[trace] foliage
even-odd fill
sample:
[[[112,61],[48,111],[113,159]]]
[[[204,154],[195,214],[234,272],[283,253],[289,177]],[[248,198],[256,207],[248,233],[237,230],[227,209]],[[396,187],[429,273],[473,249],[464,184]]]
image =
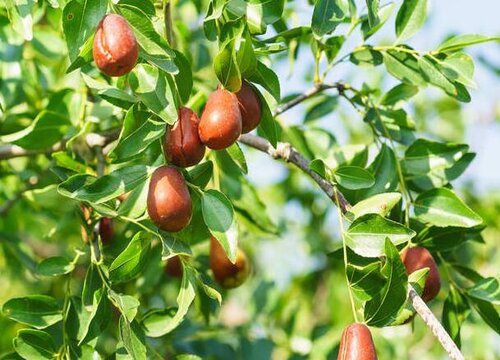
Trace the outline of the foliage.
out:
[[[404,323],[414,312],[406,299],[409,284],[421,290],[425,273],[407,275],[398,253],[413,243],[431,250],[446,282],[436,303],[443,307],[442,322],[458,346],[465,342],[460,336],[463,325],[500,333],[499,280],[476,272],[477,261],[488,264],[496,259],[473,259],[475,250],[484,243],[482,232],[498,235],[499,199],[487,206],[473,194],[456,190],[455,183],[475,157],[469,146],[419,132],[424,126],[414,120],[419,96],[426,96],[425,87],[439,89],[441,98],[457,107],[472,100],[468,89],[474,86],[474,61],[465,51],[469,46],[500,39],[478,35],[458,35],[443,40],[428,51],[416,50],[408,42],[426,21],[428,5],[426,0],[404,0],[402,4],[340,0],[309,0],[310,24],[294,27],[292,18],[303,16],[293,0],[198,0],[192,1],[106,0],[9,0],[0,5],[0,153],[0,196],[5,202],[0,209],[0,280],[4,285],[0,347],[6,359],[95,358],[145,359],[150,358],[302,358],[325,359],[335,357],[341,329],[356,316],[372,327],[386,328]],[[233,92],[238,91],[244,79],[257,85],[264,115],[257,133],[274,145],[288,141],[310,161],[310,169],[337,188],[353,206],[332,224],[332,203],[294,169],[286,173],[278,184],[260,188],[245,176],[255,171],[254,152],[236,144],[225,150],[208,152],[203,162],[184,171],[193,200],[193,217],[188,227],[176,234],[159,231],[147,216],[146,201],[149,177],[164,162],[161,141],[168,124],[175,123],[179,106],[187,106],[200,113],[210,92],[219,84]],[[139,42],[139,62],[129,75],[114,79],[99,73],[92,61],[92,43],[96,25],[107,12],[117,12],[127,19]],[[211,280],[207,255],[210,234],[217,238],[232,261],[239,246],[247,250],[255,262],[253,278],[231,296]],[[295,62],[301,52],[315,61],[307,75],[315,87],[310,95],[290,93],[286,79],[279,79],[274,69],[288,60],[292,71],[302,65]],[[389,78],[390,87],[363,79],[359,86],[337,78],[334,70],[345,64],[356,72],[367,68]],[[358,129],[350,129],[349,144],[340,144],[325,121],[332,113],[361,119]],[[383,330],[376,330],[375,339],[380,358],[408,357],[401,338],[391,340]],[[105,244],[94,229],[102,218],[113,218],[116,229],[112,244]],[[165,260],[181,254],[184,275],[180,281],[164,275]],[[301,101],[307,107],[301,125],[292,125],[280,114]],[[394,19],[396,29],[388,45],[380,45],[372,37]],[[306,247],[314,260],[314,270],[301,268],[299,250]],[[270,272],[294,277],[283,285],[270,281]],[[418,342],[429,331],[421,327],[405,343]],[[363,42],[354,48],[348,38],[358,32]],[[288,268],[280,268],[280,243]],[[288,219],[281,213],[291,208],[295,215]],[[90,220],[85,218],[83,208],[92,209]],[[349,294],[356,313],[347,315],[350,307]]]

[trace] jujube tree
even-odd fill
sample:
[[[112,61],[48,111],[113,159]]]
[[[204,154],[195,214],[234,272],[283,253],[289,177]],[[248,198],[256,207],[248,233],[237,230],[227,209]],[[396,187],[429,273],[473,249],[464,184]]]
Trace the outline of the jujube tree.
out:
[[[496,333],[500,333],[498,279],[484,276],[460,262],[460,249],[479,241],[486,223],[452,186],[475,157],[468,145],[442,141],[420,133],[412,115],[412,99],[426,87],[433,87],[454,104],[472,101],[468,89],[473,86],[474,64],[465,47],[499,39],[478,35],[458,35],[443,40],[428,51],[412,48],[410,38],[425,24],[427,0],[405,0],[399,4],[380,4],[378,0],[318,0],[297,5],[295,1],[235,0],[160,1],[146,0],[52,0],[19,2],[10,1],[0,6],[2,50],[0,70],[19,63],[19,70],[0,82],[2,184],[15,193],[0,211],[6,222],[0,226],[4,265],[19,276],[40,279],[41,283],[11,296],[1,307],[13,345],[2,359],[157,358],[301,358],[376,359],[390,356],[377,328],[407,325],[419,318],[452,359],[462,359],[460,329],[473,309]],[[285,291],[269,281],[256,264],[269,258],[257,244],[293,234],[293,226],[270,216],[297,202],[310,213],[296,234],[324,259],[315,271],[297,278]],[[289,164],[289,171],[278,186],[265,193],[245,176],[255,170],[246,156],[255,150]],[[341,112],[341,105],[363,121],[348,144],[340,145],[326,120]],[[311,89],[298,93],[274,71],[285,62],[305,72]],[[219,317],[219,308],[234,290],[246,294],[254,319],[238,320],[238,311],[230,308]],[[335,70],[348,63],[356,72],[365,67],[392,80],[374,85],[361,75],[348,84]],[[372,36],[393,21],[396,35],[381,45]],[[300,125],[287,119],[288,109],[305,104],[305,119]],[[41,238],[57,236],[59,247],[34,246],[34,233]],[[442,325],[426,304],[442,307]],[[301,5],[308,10],[306,25],[295,26],[292,18],[305,19]],[[247,306],[242,296],[230,299],[237,308]],[[44,228],[44,220],[57,223],[50,231]],[[300,55],[307,54],[308,62],[295,64]],[[337,222],[331,223],[330,209],[336,209]],[[354,33],[362,42],[353,47]],[[27,220],[18,221],[18,208]],[[30,206],[38,207],[36,212],[24,211]]]

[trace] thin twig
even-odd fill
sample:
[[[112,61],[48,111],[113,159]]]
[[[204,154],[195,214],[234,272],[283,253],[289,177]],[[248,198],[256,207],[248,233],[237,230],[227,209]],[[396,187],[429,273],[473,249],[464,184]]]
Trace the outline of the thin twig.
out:
[[[332,89],[338,89],[339,93],[343,93],[347,89],[350,87],[346,84],[341,83],[337,83],[329,84],[319,83],[310,89],[306,91],[302,94],[294,98],[288,102],[276,108],[273,112],[273,117],[277,116],[281,114],[304,101],[325,90]]]
[[[319,186],[332,201],[336,203],[335,192],[337,195],[340,209],[344,214],[352,207],[349,203],[338,189],[332,184],[326,181],[310,169],[308,160],[303,156],[288,143],[278,143],[276,149],[265,139],[249,134],[240,135],[239,141],[251,147],[266,153],[276,159],[280,159],[293,164],[300,169],[308,174]],[[420,315],[423,320],[448,354],[452,360],[463,360],[463,356],[458,348],[441,324],[415,290],[409,284],[408,289],[408,298],[416,312]]]
[[[172,10],[172,0],[163,0],[165,1],[164,6],[164,16],[165,30],[165,34],[169,44],[172,48],[175,48],[175,36],[173,31]]]

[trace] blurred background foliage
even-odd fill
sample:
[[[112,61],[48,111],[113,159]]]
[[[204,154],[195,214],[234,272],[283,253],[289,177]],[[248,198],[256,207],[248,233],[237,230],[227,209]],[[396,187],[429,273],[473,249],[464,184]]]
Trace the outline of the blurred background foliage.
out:
[[[246,225],[240,235],[240,242],[254,263],[254,275],[247,284],[226,294],[217,320],[207,327],[201,325],[199,312],[191,311],[186,321],[170,336],[164,351],[204,353],[206,359],[234,358],[245,359],[290,358],[333,359],[342,329],[352,320],[342,264],[334,252],[341,245],[335,207],[304,175],[251,150],[245,150],[248,159],[250,180],[257,186],[259,197],[265,200],[269,216],[277,227],[278,237],[263,232],[243,218],[237,219]],[[73,259],[75,248],[83,248],[79,204],[59,195],[56,190],[57,178],[48,168],[53,160],[42,154],[0,161],[0,302],[27,294],[42,293],[63,299],[66,284],[62,279],[41,277],[34,274],[37,261],[60,254]],[[477,152],[480,165],[471,167],[457,187],[466,202],[482,216],[488,226],[482,233],[484,244],[469,241],[459,249],[461,262],[487,276],[497,276],[500,265],[500,221],[499,102],[500,46],[489,43],[474,49],[474,56],[481,59],[478,68],[482,74],[477,90],[472,91],[473,105],[464,105],[434,89],[421,91],[407,109],[415,118],[419,132],[432,139],[463,143],[472,140],[472,150]],[[14,133],[26,127],[42,110],[63,112],[75,127],[82,121],[83,98],[92,97],[78,73],[65,74],[69,64],[61,27],[62,9],[50,7],[44,0],[34,4],[34,22],[33,41],[25,42],[18,29],[11,27],[6,10],[0,8],[0,136]],[[331,129],[340,144],[364,144],[372,142],[372,133],[359,115],[333,92],[306,102],[280,119],[288,125],[312,125]],[[209,93],[217,84],[212,68],[212,60],[217,50],[214,43],[206,42],[201,24],[207,1],[180,1],[176,4],[177,45],[193,65],[195,87]],[[442,349],[419,318],[410,325],[372,330],[380,359],[442,359]],[[310,56],[309,44],[298,40],[293,57],[283,53],[273,55],[274,68],[282,81],[282,96],[298,93],[309,87],[313,64],[304,59]],[[462,349],[467,359],[500,359],[500,338],[473,312],[462,328]],[[159,261],[135,282],[147,305],[175,306],[179,282],[164,275]],[[372,67],[362,69],[345,67],[330,75],[333,80],[345,80],[359,87],[364,83],[366,87],[382,93],[396,83]],[[87,126],[95,132],[107,131],[121,125],[123,112],[101,99],[87,104]],[[303,1],[288,1],[285,12],[296,25],[309,22],[311,8]],[[12,350],[11,340],[21,325],[0,316],[0,353]],[[118,254],[134,233],[134,225],[116,222],[116,236],[108,254]],[[75,143],[80,155],[91,169],[95,166],[93,155],[85,143]],[[494,0],[466,6],[480,8],[481,13],[499,13],[498,4]],[[432,40],[434,45],[443,39],[434,38],[432,26],[423,29],[416,43]],[[99,339],[103,353],[113,353],[115,341],[111,335]],[[430,23],[434,24],[447,15],[442,6],[432,10]],[[444,299],[431,303],[432,310],[439,317]],[[494,137],[489,146],[480,146],[485,132]],[[194,109],[204,104],[204,99],[195,99],[190,103]],[[86,271],[83,267],[74,273],[83,280]],[[213,306],[198,298],[196,307]],[[386,34],[382,31],[376,38],[383,43]],[[442,1],[449,7],[454,7],[456,2]],[[161,339],[151,339],[161,349]],[[441,32],[454,31],[442,25]],[[196,261],[207,262],[206,255]],[[331,256],[325,255],[325,248],[331,251]]]

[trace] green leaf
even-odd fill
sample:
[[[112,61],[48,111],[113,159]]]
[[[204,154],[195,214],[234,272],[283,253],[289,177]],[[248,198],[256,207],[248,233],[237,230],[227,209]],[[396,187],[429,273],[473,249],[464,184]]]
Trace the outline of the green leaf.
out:
[[[469,146],[464,144],[444,143],[435,142],[423,139],[418,139],[409,146],[405,153],[405,157],[401,162],[402,169],[406,179],[415,188],[421,190],[429,190],[433,188],[445,186],[451,181],[459,177],[463,172],[475,156],[468,152]]]
[[[363,215],[368,214],[378,214],[384,217],[388,214],[391,210],[401,199],[401,194],[396,192],[389,193],[384,193],[375,195],[359,202],[354,205],[349,211],[353,216],[353,219],[359,218]]]
[[[483,221],[481,217],[468,207],[456,196],[454,192],[446,188],[439,188],[430,190],[418,196],[414,203],[414,207],[415,217],[420,221],[440,227],[454,226],[459,227],[473,227],[481,224]]]
[[[311,27],[314,34],[320,37],[335,30],[338,25],[349,15],[349,5],[347,0],[318,0],[315,5],[312,18]]]
[[[94,35],[88,37],[84,44],[80,47],[78,55],[72,62],[66,71],[67,75],[68,74],[77,69],[80,68],[86,64],[90,63],[93,59],[93,55],[92,51],[93,49]]]
[[[398,12],[396,19],[396,29],[397,41],[400,42],[405,40],[413,36],[421,27],[424,23],[426,18],[427,8],[427,0],[404,0],[403,4]]]
[[[436,51],[439,52],[450,52],[457,51],[469,46],[485,42],[494,41],[500,41],[500,37],[489,37],[481,35],[473,34],[468,35],[459,35],[448,39],[441,44]]]
[[[255,0],[251,1],[245,2],[245,12],[241,15],[245,15],[247,20],[250,31],[254,34],[264,34],[268,26],[273,24],[280,20],[284,9],[285,0]],[[229,2],[228,7],[231,11],[232,7],[232,2]]]
[[[78,344],[81,345],[101,335],[105,328],[107,328],[111,319],[111,306],[106,295],[106,290],[102,288],[98,288],[93,294],[92,306],[89,312],[86,308],[81,308],[79,319],[81,323],[78,335],[79,340]]]
[[[128,354],[135,360],[143,360],[147,359],[147,352],[144,331],[139,324],[135,321],[130,322],[122,315],[119,320],[119,332],[120,338]]]
[[[376,16],[376,20],[377,20],[374,24],[370,24],[370,18],[368,15],[363,21],[361,25],[361,29],[363,36],[364,40],[366,40],[378,31],[385,23],[391,15],[396,5],[392,2],[386,4],[379,8]],[[370,1],[373,3],[375,1]],[[369,1],[371,0],[366,0]]]
[[[382,52],[385,66],[390,74],[402,81],[409,84],[421,87],[424,87],[428,84],[422,76],[418,62],[418,57],[415,55],[404,51],[392,50]]]
[[[175,54],[174,60],[177,67],[179,71],[174,77],[177,89],[183,103],[188,102],[190,97],[193,86],[193,77],[191,68],[191,64],[189,61],[180,51],[174,50]]]
[[[455,86],[441,71],[437,64],[428,56],[418,57],[418,63],[425,79],[431,84],[441,89],[451,96],[456,97],[458,96],[458,91]]]
[[[202,205],[203,217],[210,230],[218,232],[226,232],[230,227],[233,221],[234,211],[231,203],[224,194],[216,190],[210,189],[203,194],[202,201]]]
[[[56,300],[50,296],[40,295],[30,295],[23,297],[10,299],[2,306],[2,312],[4,316],[12,320],[34,327],[38,329],[42,329],[54,324],[62,320],[61,310]]]
[[[468,295],[477,299],[486,301],[496,305],[500,305],[500,285],[498,279],[491,277],[483,279],[477,283],[471,288],[467,290]]]
[[[376,181],[370,172],[360,167],[352,166],[341,166],[333,172],[333,176],[338,184],[347,189],[354,190],[372,187]]]
[[[234,162],[241,170],[244,174],[248,174],[248,169],[246,160],[244,154],[241,149],[238,143],[234,143],[234,144],[227,148],[226,151]]]
[[[98,24],[106,13],[108,4],[106,0],[72,0],[64,6],[63,15],[63,28],[68,48],[70,60],[75,61],[79,53],[79,49],[83,46],[88,38],[93,35]]]
[[[359,66],[363,65],[374,66],[380,65],[383,61],[383,57],[381,51],[375,50],[369,46],[364,46],[351,53],[349,60],[353,63]]]
[[[443,304],[442,323],[446,331],[457,345],[459,348],[461,345],[460,330],[463,323],[470,314],[470,307],[466,299],[454,286],[450,286],[450,290],[448,295]]]
[[[218,54],[214,59],[214,70],[219,80],[223,87],[232,92],[237,92],[240,88],[242,83],[240,70],[238,64],[236,57],[236,52],[234,48],[234,43],[231,41],[223,45]]]
[[[413,132],[415,130],[415,126],[414,122],[403,109],[394,109],[370,108],[369,109],[365,116],[364,120],[367,122],[372,122],[380,135],[387,138],[401,143],[407,145],[415,140],[415,136]]]
[[[171,75],[165,73],[150,65],[144,64],[138,64],[129,75],[129,82],[132,89],[135,94],[148,108],[151,111],[157,115],[163,120],[169,124],[174,124],[178,117],[177,110],[178,106],[175,94],[175,85]]]
[[[146,264],[151,246],[151,238],[148,232],[140,231],[132,239],[123,252],[119,254],[117,258],[112,262],[109,268],[109,277],[112,282],[124,282],[132,279],[140,274]]]
[[[24,40],[29,41],[33,41],[33,22],[32,9],[35,3],[35,0],[7,0],[5,5],[3,5],[7,7],[7,11],[10,22],[16,32],[22,36],[23,36]]]
[[[137,314],[138,309],[140,305],[140,301],[136,298],[134,296],[121,294],[117,293],[112,290],[108,291],[108,297],[110,300],[121,313],[125,318],[128,322],[132,322]]]
[[[190,183],[195,185],[201,188],[205,188],[209,181],[211,180],[213,172],[213,165],[212,161],[206,161],[192,168],[188,173],[189,177],[188,179]]]
[[[279,140],[279,132],[278,125],[272,113],[266,100],[262,94],[258,90],[254,89],[259,97],[262,108],[262,114],[261,121],[258,128],[258,132],[270,142],[272,146],[276,148],[277,144]]]
[[[275,72],[264,64],[258,60],[257,66],[254,72],[248,78],[251,82],[256,83],[260,85],[270,93],[277,102],[279,102],[281,96],[280,83],[278,77]]]
[[[39,263],[36,270],[38,274],[46,276],[55,276],[67,274],[73,271],[75,264],[66,258],[61,256],[56,256],[54,257],[46,258]]]
[[[82,72],[82,77],[86,84],[89,88],[97,91],[97,95],[112,104],[121,107],[125,109],[129,108],[139,100],[136,97],[107,83],[103,81],[99,81],[83,73]]]
[[[29,126],[17,132],[0,137],[0,141],[6,143],[12,143],[29,150],[46,149],[62,139],[67,132],[71,124],[69,119],[51,111],[41,111]]]
[[[143,322],[146,331],[146,335],[152,337],[159,337],[169,333],[177,327],[182,321],[195,297],[196,281],[196,275],[190,267],[185,266],[180,290],[177,299],[178,310],[172,315],[173,311],[168,309],[161,311],[155,311],[145,315]]]
[[[84,174],[78,174],[71,177],[67,180],[61,183],[58,187],[59,193],[63,195],[77,200],[100,204],[113,199],[120,195],[130,191],[141,184],[145,182],[152,172],[153,168],[150,168],[143,165],[134,165],[132,166],[125,166],[106,175],[99,178]]]
[[[397,85],[391,89],[382,97],[381,102],[382,105],[391,106],[395,106],[400,102],[405,101],[409,99],[418,93],[418,87],[410,84],[402,83]]]
[[[422,295],[426,280],[429,272],[429,268],[424,268],[413,272],[408,276],[408,280],[409,286],[413,287],[418,295]],[[405,305],[400,309],[394,321],[389,324],[389,326],[392,326],[404,324],[411,319],[411,317],[415,314],[415,310],[409,301],[406,301]]]
[[[249,31],[245,31],[243,35],[240,40],[241,41],[238,51],[237,49],[236,55],[238,66],[243,77],[247,77],[251,75],[256,70],[257,66],[257,59],[254,51],[252,39]]]
[[[368,23],[370,27],[371,28],[372,28],[378,24],[380,20],[379,17],[379,0],[366,0],[368,15]]]
[[[349,281],[349,285],[357,298],[362,301],[368,301],[379,294],[385,283],[385,277],[380,273],[382,265],[380,259],[364,258],[357,255],[348,249],[348,263],[346,269],[346,275]]]
[[[364,199],[377,194],[396,190],[399,182],[397,172],[397,166],[395,154],[391,148],[384,144],[383,144],[379,153],[367,169],[373,176],[375,180],[374,185],[369,188],[356,191],[356,199]]]
[[[57,352],[53,338],[47,333],[43,331],[28,329],[23,329],[17,332],[17,337],[13,341],[13,347],[19,355],[25,359],[35,360],[44,359],[51,359],[56,358]]]
[[[366,214],[355,220],[351,225],[349,229],[345,234],[346,244],[356,253],[361,256],[368,257],[375,257],[384,255],[384,242],[387,237],[394,245],[398,245],[407,242],[417,234],[412,230],[396,222],[384,218],[377,214]]]
[[[93,308],[94,302],[94,295],[97,291],[103,287],[103,283],[98,271],[97,265],[91,263],[87,270],[83,286],[82,293],[82,304],[85,309],[89,309],[89,312]]]
[[[381,270],[381,274],[385,277],[385,284],[380,293],[365,304],[364,311],[364,317],[367,324],[371,326],[383,327],[393,322],[396,318],[399,311],[406,301],[408,277],[403,263],[397,249],[388,237],[386,238],[384,247],[385,249],[385,263]]]
[[[419,238],[417,241],[420,245],[432,251],[446,251],[462,245],[465,241],[469,241],[479,238],[481,232],[484,228],[484,225],[472,228],[466,229],[462,227],[430,227],[422,232],[423,236]]]
[[[497,334],[500,334],[500,316],[498,312],[492,304],[486,301],[478,299],[474,297],[467,296],[467,298],[486,324],[492,328]]]
[[[136,119],[134,108],[133,108],[128,111],[124,122],[124,126],[118,142],[114,149],[107,155],[116,163],[124,162],[143,152],[153,143],[160,138],[165,133],[166,127],[165,123],[146,116],[138,116]],[[129,133],[125,131],[129,122],[139,122],[139,127]]]
[[[468,87],[477,87],[473,79],[474,75],[475,66],[472,58],[468,54],[461,52],[455,52],[450,54],[443,60],[436,60],[440,67],[441,72],[451,81],[455,81],[460,83]]]

